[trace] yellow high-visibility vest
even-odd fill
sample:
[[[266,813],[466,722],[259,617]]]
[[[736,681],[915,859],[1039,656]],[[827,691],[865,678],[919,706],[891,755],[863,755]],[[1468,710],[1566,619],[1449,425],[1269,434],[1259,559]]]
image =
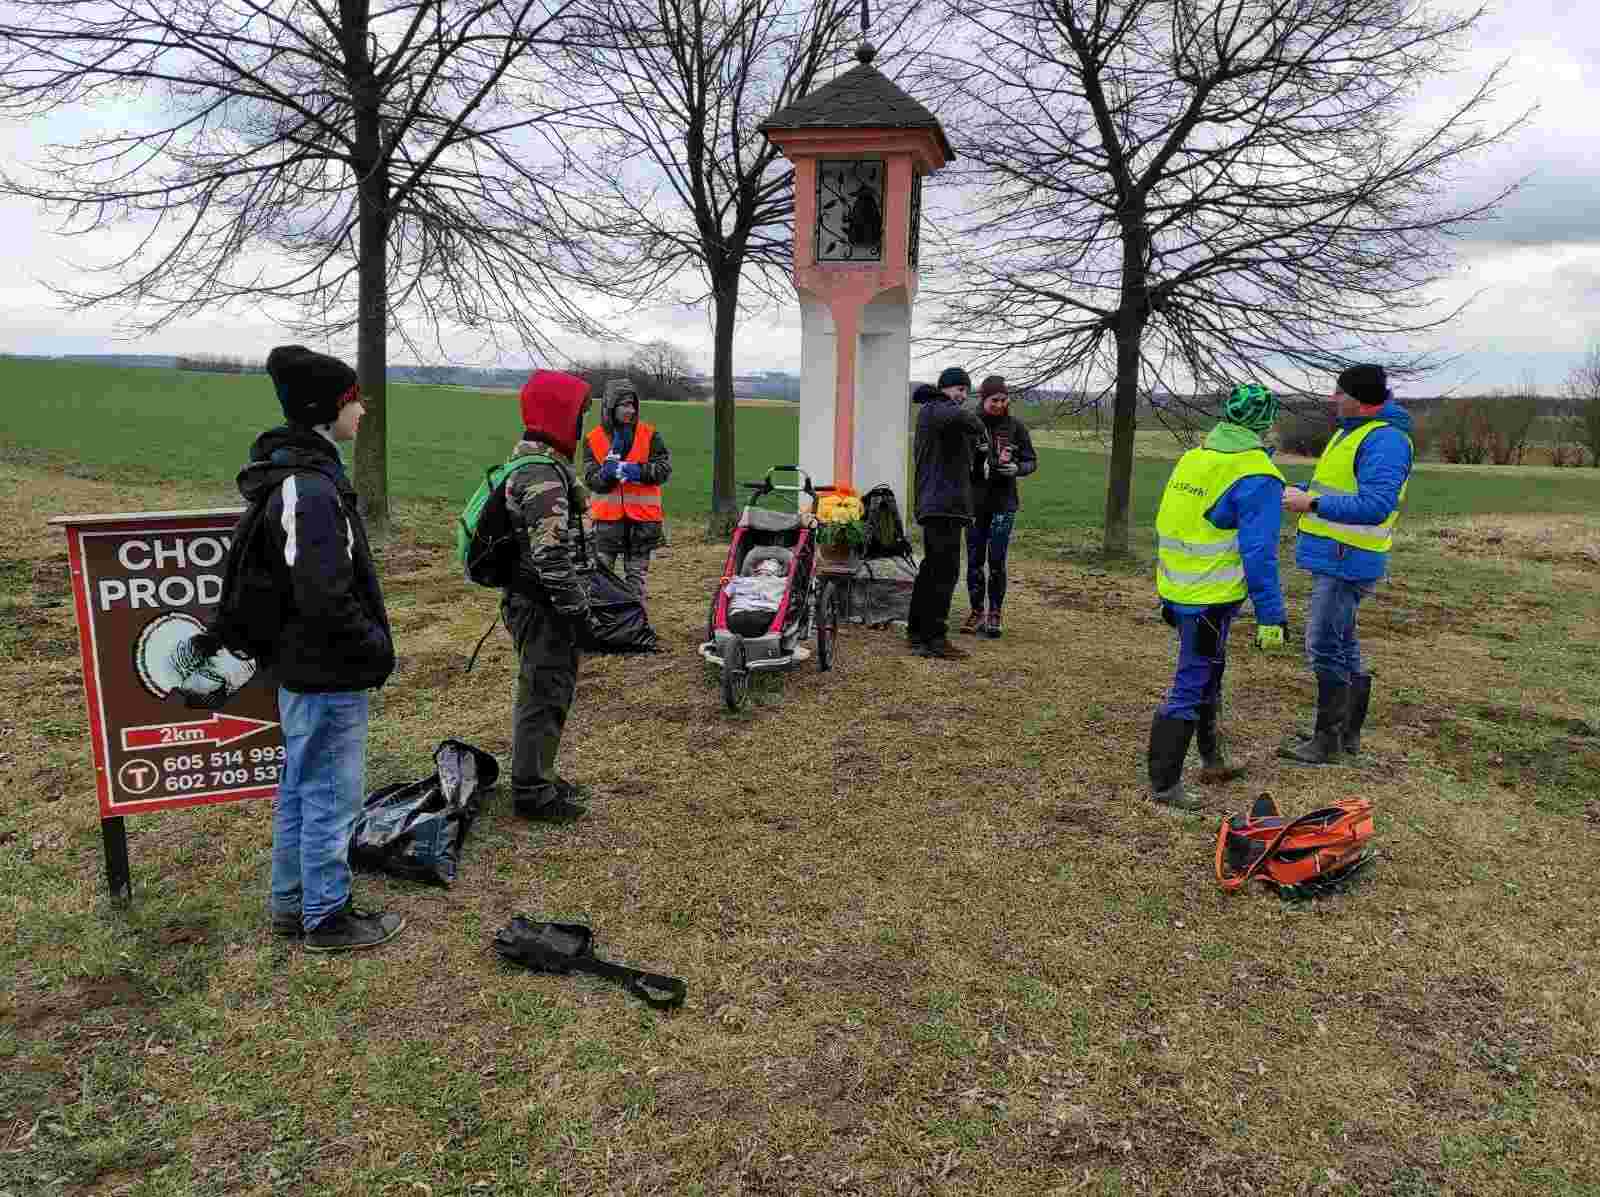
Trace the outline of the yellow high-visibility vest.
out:
[[[1357,453],[1364,440],[1377,429],[1391,426],[1387,420],[1373,420],[1347,433],[1343,428],[1330,440],[1318,462],[1309,488],[1312,495],[1356,496],[1359,490],[1355,467]],[[1332,522],[1311,511],[1302,514],[1297,526],[1299,532],[1326,537],[1355,548],[1378,553],[1388,553],[1392,545],[1394,527],[1409,484],[1409,476],[1402,487],[1394,509],[1381,524],[1361,525]]]
[[[1242,601],[1248,593],[1237,530],[1216,528],[1204,515],[1240,479],[1263,474],[1284,481],[1281,473],[1262,449],[1227,453],[1203,447],[1189,450],[1181,457],[1168,480],[1156,518],[1158,545],[1157,586],[1160,597],[1177,604],[1200,606]]]

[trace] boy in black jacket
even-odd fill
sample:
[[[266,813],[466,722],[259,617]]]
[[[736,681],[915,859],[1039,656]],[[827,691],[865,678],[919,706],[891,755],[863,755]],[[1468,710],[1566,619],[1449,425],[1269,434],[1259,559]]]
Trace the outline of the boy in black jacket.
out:
[[[975,414],[964,407],[971,382],[965,370],[954,366],[940,373],[938,390],[920,388],[912,401],[922,403],[914,445],[916,481],[915,518],[923,529],[924,555],[913,589],[907,631],[911,651],[930,658],[953,659],[968,655],[947,639],[950,602],[959,577],[962,531],[973,520],[973,472],[986,459],[988,444],[984,427]]]
[[[352,904],[348,841],[364,800],[370,691],[384,684],[396,664],[392,637],[366,533],[337,445],[353,440],[364,410],[353,370],[343,362],[300,346],[279,346],[265,362],[288,423],[260,435],[237,482],[249,503],[267,495],[265,527],[282,600],[282,629],[272,668],[279,683],[278,705],[287,754],[274,813],[271,895],[272,928],[282,935],[304,934],[307,951],[337,951],[372,947],[392,939],[405,925],[400,915],[355,910]]]

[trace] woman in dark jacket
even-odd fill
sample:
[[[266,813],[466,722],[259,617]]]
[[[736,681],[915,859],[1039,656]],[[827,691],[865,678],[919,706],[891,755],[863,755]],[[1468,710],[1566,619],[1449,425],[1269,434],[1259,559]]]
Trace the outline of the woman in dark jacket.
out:
[[[980,417],[987,431],[989,445],[987,479],[974,482],[974,520],[967,530],[967,580],[971,611],[959,630],[964,633],[981,633],[996,639],[1002,634],[1001,611],[1007,584],[1006,563],[1015,514],[1019,507],[1017,480],[1034,472],[1038,461],[1026,425],[1009,414],[1009,394],[1003,377],[991,374],[980,386]],[[988,606],[985,614],[986,590]]]

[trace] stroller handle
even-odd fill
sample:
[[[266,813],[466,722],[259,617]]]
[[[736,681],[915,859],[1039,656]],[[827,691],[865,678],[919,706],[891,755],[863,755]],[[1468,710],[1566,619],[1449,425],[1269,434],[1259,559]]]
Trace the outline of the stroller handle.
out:
[[[778,465],[768,469],[762,481],[758,483],[748,482],[741,484],[751,490],[757,492],[757,496],[775,492],[804,493],[816,499],[816,490],[811,476],[797,465]],[[798,485],[781,485],[773,482],[774,473],[792,473],[798,475],[802,482]]]

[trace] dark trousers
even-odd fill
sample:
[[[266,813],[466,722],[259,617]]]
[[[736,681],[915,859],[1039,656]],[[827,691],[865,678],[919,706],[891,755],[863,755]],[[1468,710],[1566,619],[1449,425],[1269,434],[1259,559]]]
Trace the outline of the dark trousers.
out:
[[[1168,607],[1167,611],[1176,619],[1179,638],[1179,657],[1171,689],[1165,702],[1158,710],[1157,716],[1195,722],[1201,706],[1219,707],[1225,669],[1228,638],[1232,622],[1241,605],[1235,603],[1210,607],[1196,614],[1181,614]]]
[[[923,522],[924,555],[913,589],[907,627],[908,638],[915,642],[935,642],[947,638],[950,604],[959,578],[963,527],[966,522],[958,518],[929,516]]]
[[[537,806],[556,798],[557,758],[563,730],[575,695],[580,654],[573,622],[546,604],[511,595],[502,606],[503,617],[517,647],[520,664],[513,715],[512,800]]]
[[[967,530],[967,584],[971,609],[978,612],[984,609],[986,589],[989,609],[998,611],[1002,608],[1007,586],[1007,558],[1015,517],[1015,512],[998,512],[990,515],[981,514]],[[989,573],[985,579],[985,564]]]

